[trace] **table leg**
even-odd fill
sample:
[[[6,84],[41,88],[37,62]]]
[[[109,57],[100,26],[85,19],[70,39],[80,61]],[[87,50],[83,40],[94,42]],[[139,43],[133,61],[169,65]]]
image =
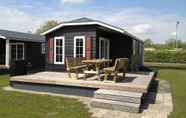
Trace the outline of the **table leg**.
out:
[[[96,63],[96,67],[97,77],[100,82],[101,80],[100,73],[100,69],[99,66],[101,65],[97,64]]]

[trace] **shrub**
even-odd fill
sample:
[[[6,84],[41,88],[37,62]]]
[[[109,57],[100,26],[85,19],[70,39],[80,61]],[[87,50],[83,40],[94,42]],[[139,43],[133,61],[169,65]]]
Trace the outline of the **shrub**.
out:
[[[163,51],[145,51],[144,58],[145,62],[159,62],[174,63],[186,63],[186,51],[167,51],[161,50]]]

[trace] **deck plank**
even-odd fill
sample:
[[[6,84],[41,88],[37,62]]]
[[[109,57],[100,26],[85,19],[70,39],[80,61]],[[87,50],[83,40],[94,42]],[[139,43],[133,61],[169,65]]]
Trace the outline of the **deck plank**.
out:
[[[126,74],[126,79],[121,82],[118,83],[108,82],[99,81],[94,77],[89,78],[86,80],[81,79],[77,80],[72,79],[68,78],[68,74],[67,73],[57,72],[39,72],[41,73],[37,73],[29,75],[17,76],[11,77],[10,82],[21,82],[37,84],[49,84],[53,85],[70,86],[80,87],[93,88],[102,89],[117,90],[126,91],[137,92],[146,93],[148,89],[150,83],[153,78],[154,74],[153,72],[148,73],[144,74]]]

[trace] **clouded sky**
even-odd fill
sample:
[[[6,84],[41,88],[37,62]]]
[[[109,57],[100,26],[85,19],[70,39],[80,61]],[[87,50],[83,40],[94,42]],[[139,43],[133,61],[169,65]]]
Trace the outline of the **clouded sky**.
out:
[[[179,39],[186,41],[186,6],[186,0],[0,0],[0,29],[5,29],[26,32],[30,31],[34,31],[44,22],[48,20],[52,20],[65,21],[74,19],[82,17],[87,17],[103,21],[121,27],[130,32],[133,33],[143,39],[147,38],[151,38],[155,42],[159,43],[171,38],[175,37],[176,21],[180,20],[179,31]]]

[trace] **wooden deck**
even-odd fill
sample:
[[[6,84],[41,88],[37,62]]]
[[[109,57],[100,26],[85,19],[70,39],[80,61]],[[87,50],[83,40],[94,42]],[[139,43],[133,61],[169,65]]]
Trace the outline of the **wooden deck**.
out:
[[[135,92],[146,93],[150,84],[150,83],[154,76],[154,73],[152,72],[136,74],[131,74],[127,73],[126,75],[126,79],[124,81],[117,83],[110,81],[102,82],[104,81],[98,81],[95,76],[93,77],[91,77],[86,80],[81,79],[77,80],[68,78],[68,74],[67,73],[57,72],[41,72],[37,73],[28,75],[18,76],[11,77],[10,82],[24,83],[34,84],[51,85],[66,86],[70,86],[84,88],[103,89],[113,90],[117,90]]]

